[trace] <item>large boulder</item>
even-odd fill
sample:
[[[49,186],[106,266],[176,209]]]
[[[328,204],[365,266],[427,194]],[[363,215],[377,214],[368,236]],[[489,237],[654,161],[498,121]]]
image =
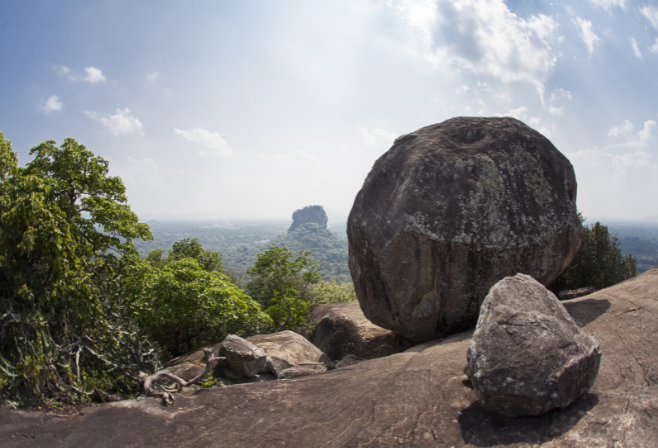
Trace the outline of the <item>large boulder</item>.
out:
[[[335,361],[343,359],[347,355],[353,355],[359,358],[370,359],[386,356],[406,350],[413,345],[407,340],[398,336],[393,332],[378,326],[369,321],[363,313],[358,301],[320,305],[310,314],[307,321],[315,321],[316,325],[310,338],[311,342]]]
[[[601,352],[597,341],[580,330],[566,309],[553,293],[528,275],[518,274],[513,277],[508,277],[493,285],[482,306],[477,326],[467,352],[467,364],[465,370],[482,405],[500,414],[511,417],[540,415],[554,409],[568,406],[579,396],[589,391],[594,383],[598,373],[601,357]]]
[[[285,330],[277,333],[252,336],[246,339],[259,348],[266,356],[266,368],[279,379],[283,372],[292,368],[315,372],[325,371],[329,368],[333,367],[331,360],[323,352],[302,336],[294,332]]]
[[[219,356],[226,357],[225,365],[231,369],[247,377],[255,377],[260,373],[266,371],[266,354],[258,347],[252,343],[236,335],[228,335],[221,344],[219,350]]]
[[[482,406],[462,371],[471,334],[465,333],[417,346],[405,352],[290,381],[278,381],[202,390],[183,389],[171,406],[163,407],[161,399],[152,397],[77,408],[68,416],[57,418],[58,411],[40,412],[0,406],[0,440],[4,448],[91,446],[95,448],[137,446],[218,447],[456,447],[553,448],[576,447],[614,447],[655,448],[658,444],[658,279],[658,267],[635,278],[564,304],[576,323],[600,342],[603,354],[599,374],[592,390],[568,406],[537,417],[513,418],[494,413]]]
[[[475,324],[480,306],[490,288],[500,279],[520,272],[530,275],[545,285],[555,279],[569,264],[581,244],[582,230],[576,208],[576,181],[572,164],[544,136],[514,118],[476,118],[460,117],[427,127],[397,139],[391,149],[377,160],[356,198],[348,220],[349,264],[357,295],[366,317],[374,323],[415,341],[427,341],[465,329]]]

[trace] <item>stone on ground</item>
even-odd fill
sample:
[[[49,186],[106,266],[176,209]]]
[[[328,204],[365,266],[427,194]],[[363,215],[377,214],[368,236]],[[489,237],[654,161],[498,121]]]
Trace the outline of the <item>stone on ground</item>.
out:
[[[274,375],[279,378],[282,372],[288,369],[305,364],[314,366],[305,370],[314,372],[321,371],[325,371],[329,368],[333,367],[331,360],[318,348],[302,336],[294,332],[286,330],[277,333],[251,336],[246,340],[259,348],[267,357],[266,364],[266,368]]]
[[[460,117],[427,127],[397,139],[391,148],[376,161],[356,198],[348,220],[349,264],[357,295],[366,317],[375,324],[414,341],[428,341],[466,329],[475,324],[480,306],[491,286],[503,278],[520,272],[530,275],[546,285],[556,278],[569,264],[581,244],[582,228],[576,210],[576,180],[572,164],[545,137],[516,119]]]
[[[347,355],[353,355],[359,358],[368,359],[377,358],[404,351],[413,345],[406,340],[398,336],[394,332],[378,326],[369,321],[363,313],[358,301],[335,303],[322,305],[314,310],[309,316],[307,322],[316,321],[315,329],[310,338],[311,342],[335,361],[343,359]]]
[[[482,405],[500,414],[511,417],[540,415],[557,408],[567,407],[579,396],[589,391],[597,378],[601,357],[598,341],[580,330],[563,305],[552,292],[528,275],[518,274],[513,277],[508,277],[493,285],[482,306],[477,326],[467,352],[467,364],[465,370]]]
[[[260,373],[266,371],[266,355],[262,350],[252,343],[236,335],[228,335],[220,345],[219,356],[226,357],[225,365],[231,369],[247,377],[255,377]]]
[[[585,287],[572,290],[567,290],[559,292],[558,296],[560,300],[568,300],[576,298],[585,296],[596,292],[596,288],[592,287]]]

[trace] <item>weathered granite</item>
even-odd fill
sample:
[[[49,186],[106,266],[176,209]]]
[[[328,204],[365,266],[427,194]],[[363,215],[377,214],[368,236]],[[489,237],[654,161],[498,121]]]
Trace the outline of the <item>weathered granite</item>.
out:
[[[467,329],[475,324],[480,306],[491,286],[504,277],[520,272],[530,275],[545,285],[555,279],[572,260],[582,241],[582,228],[576,210],[576,181],[572,164],[545,137],[516,119],[459,117],[426,127],[397,139],[392,148],[377,160],[356,198],[348,220],[349,264],[357,295],[365,316],[375,324],[391,330],[413,341],[426,341]]]

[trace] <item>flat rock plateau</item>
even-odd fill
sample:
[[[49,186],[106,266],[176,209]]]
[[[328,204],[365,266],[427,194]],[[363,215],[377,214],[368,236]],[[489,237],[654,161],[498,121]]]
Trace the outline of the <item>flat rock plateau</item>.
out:
[[[420,345],[405,352],[302,378],[183,392],[171,407],[163,407],[159,398],[149,398],[90,406],[68,417],[58,417],[51,413],[30,412],[5,408],[0,409],[0,440],[3,447],[142,447],[146,446],[207,447],[388,447],[397,446],[426,447],[536,447],[657,447],[658,441],[658,271],[656,267],[639,276],[610,288],[563,303],[581,329],[599,341],[602,353],[600,370],[593,388],[566,408],[550,412],[538,417],[508,418],[487,411],[479,404],[463,370],[470,338],[470,331]]]

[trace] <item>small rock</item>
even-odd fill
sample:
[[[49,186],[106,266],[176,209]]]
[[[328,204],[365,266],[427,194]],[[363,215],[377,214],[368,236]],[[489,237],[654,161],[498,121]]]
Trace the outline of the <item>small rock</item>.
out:
[[[262,350],[252,343],[236,335],[229,335],[224,340],[221,345],[219,352],[220,356],[226,357],[226,365],[233,370],[247,377],[254,377],[259,373],[266,369],[266,355]]]
[[[305,363],[289,368],[285,370],[279,375],[278,379],[292,379],[305,376],[313,375],[327,371],[326,365],[322,363]]]
[[[598,342],[594,338],[582,333],[565,308],[552,293],[530,276],[518,273],[515,277],[506,277],[493,286],[482,305],[477,326],[467,352],[467,364],[465,370],[482,405],[505,416],[511,417],[540,415],[556,408],[566,407],[580,395],[589,391],[597,377],[601,356]]]
[[[348,354],[335,364],[335,368],[337,369],[343,367],[351,366],[357,364],[361,362],[366,361],[366,359],[358,357],[352,354]]]
[[[325,370],[333,368],[333,364],[329,358],[323,352],[302,336],[291,331],[286,330],[281,332],[270,334],[250,336],[247,340],[259,348],[267,357],[263,371],[268,370],[277,377],[287,369],[304,364],[310,364],[319,363],[323,365]]]

